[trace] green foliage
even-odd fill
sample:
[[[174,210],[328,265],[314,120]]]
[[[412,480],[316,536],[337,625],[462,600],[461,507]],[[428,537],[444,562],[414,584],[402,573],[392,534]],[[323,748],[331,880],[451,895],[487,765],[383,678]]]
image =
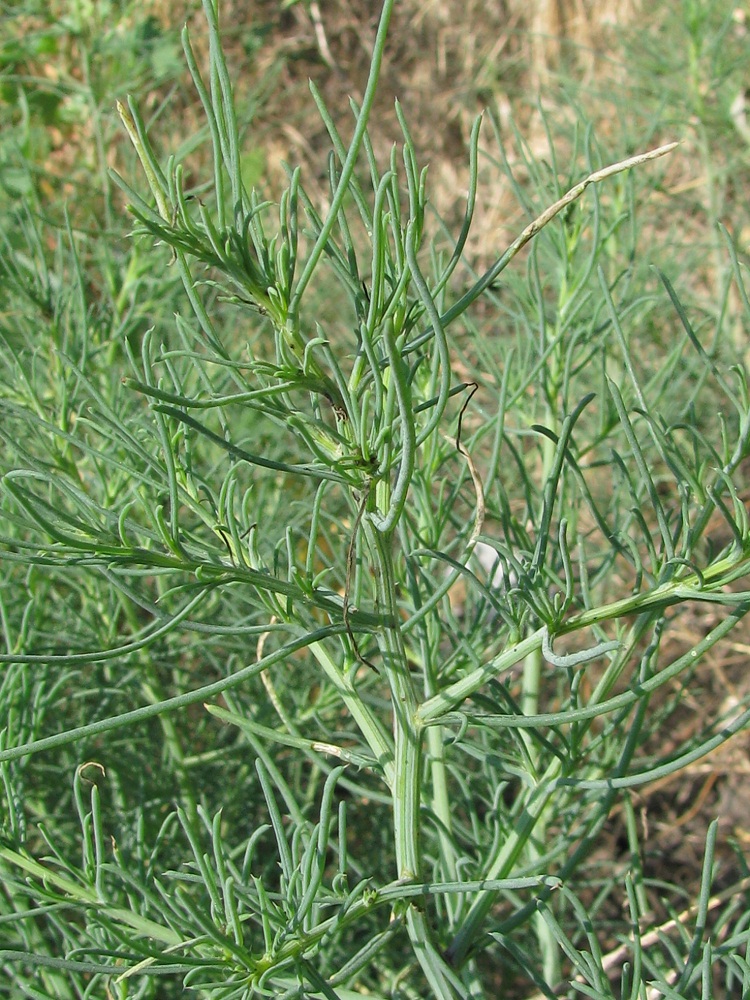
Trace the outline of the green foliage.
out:
[[[638,211],[674,145],[617,160],[581,127],[564,181],[551,131],[548,164],[489,119],[472,129],[470,179],[464,223],[445,253],[431,212],[426,176],[399,108],[400,139],[387,164],[378,163],[368,128],[393,2],[385,2],[362,106],[353,105],[353,136],[347,143],[314,89],[313,98],[331,139],[327,209],[309,197],[298,168],[276,204],[252,189],[263,165],[241,148],[234,97],[212,0],[204,0],[211,49],[207,77],[182,34],[190,70],[211,138],[213,176],[198,189],[187,187],[181,155],[158,156],[135,99],[117,105],[149,192],[136,176],[116,177],[138,229],[123,256],[83,259],[83,242],[70,224],[50,250],[49,233],[34,210],[18,213],[1,244],[2,540],[8,582],[0,603],[3,792],[0,899],[6,995],[71,997],[489,997],[512,991],[645,997],[647,985],[671,997],[705,997],[720,976],[727,996],[748,990],[744,892],[713,900],[716,825],[707,834],[701,893],[676,933],[646,936],[641,925],[650,908],[634,806],[636,789],[704,757],[748,725],[748,704],[734,705],[730,715],[707,719],[681,746],[659,740],[679,703],[668,692],[683,686],[750,609],[750,594],[736,584],[748,573],[750,533],[740,479],[750,449],[747,373],[725,335],[726,315],[721,303],[708,337],[665,274],[644,278],[638,259]],[[514,187],[530,222],[482,275],[465,252],[476,205],[480,128],[495,133],[492,164]],[[589,866],[613,808],[626,814],[628,857],[601,873]],[[701,603],[722,610],[713,626],[691,647],[675,651],[681,610]],[[743,272],[729,233],[720,231],[745,323],[750,316]],[[718,511],[731,540],[719,551],[705,539]],[[604,950],[621,944],[616,986]],[[509,165],[514,140],[526,182]],[[109,279],[92,292],[89,265]],[[336,302],[337,322],[319,304]]]

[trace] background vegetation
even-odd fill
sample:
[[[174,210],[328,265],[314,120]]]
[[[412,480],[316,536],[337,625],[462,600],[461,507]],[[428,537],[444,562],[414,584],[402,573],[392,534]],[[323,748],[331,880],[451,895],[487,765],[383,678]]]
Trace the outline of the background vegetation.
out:
[[[742,996],[750,991],[748,873],[746,561],[750,542],[744,503],[750,417],[747,377],[748,10],[727,0],[637,6],[399,1],[393,12],[366,140],[325,258],[307,287],[295,330],[282,297],[263,299],[269,272],[282,284],[294,230],[289,165],[300,168],[299,259],[310,253],[332,201],[373,63],[380,10],[369,2],[223,3],[219,23],[241,142],[234,149],[210,19],[197,3],[36,3],[4,4],[0,70],[0,308],[3,586],[0,994],[12,997],[330,996]],[[531,221],[593,170],[675,140],[676,151],[606,180],[558,216],[466,309],[450,313]],[[417,692],[425,757],[416,766],[418,818],[399,818],[399,784],[374,751],[411,734],[393,715],[401,685]],[[356,395],[362,332],[378,309],[375,273],[392,294],[400,266],[409,275],[395,340],[375,321],[367,386],[383,370],[383,400]],[[392,387],[402,375],[411,388],[414,429],[426,437],[386,556],[376,534],[405,463],[406,420]],[[381,265],[371,245],[376,191],[397,143],[397,190],[387,208],[414,225],[387,231]],[[205,233],[237,231],[232,195],[245,185],[253,258],[212,255]],[[430,302],[450,324],[451,394],[439,425],[428,428],[443,369],[430,331]],[[343,461],[334,355],[360,411],[363,447]],[[392,560],[396,614],[409,622],[403,649],[391,649],[376,572]],[[393,475],[369,508],[369,448]],[[214,87],[220,143],[195,86],[198,72]],[[418,228],[426,293],[403,261]],[[418,884],[407,869],[409,821],[420,827]],[[180,32],[187,20],[194,68],[188,73]],[[119,100],[136,133],[135,148],[115,109]],[[414,365],[408,380],[394,359],[401,349]],[[150,188],[141,160],[158,166]],[[427,163],[427,202],[417,179]]]

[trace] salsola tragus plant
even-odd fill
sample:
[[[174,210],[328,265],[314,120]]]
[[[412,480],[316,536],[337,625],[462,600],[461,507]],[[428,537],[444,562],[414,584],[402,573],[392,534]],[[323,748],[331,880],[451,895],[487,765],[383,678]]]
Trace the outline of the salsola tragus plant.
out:
[[[133,102],[118,106],[151,191],[145,197],[118,176],[158,279],[137,267],[133,303],[149,278],[183,297],[171,328],[129,326],[115,347],[93,334],[79,262],[73,257],[76,297],[44,270],[44,249],[27,221],[30,253],[3,256],[8,287],[66,334],[53,343],[54,392],[39,392],[39,358],[5,337],[4,434],[13,459],[3,479],[6,558],[20,569],[17,632],[5,614],[2,765],[5,790],[2,922],[9,936],[0,954],[20,995],[356,997],[490,997],[533,989],[549,997],[567,979],[588,997],[643,996],[646,983],[672,997],[698,997],[721,974],[731,995],[747,989],[745,921],[729,893],[720,912],[732,948],[712,947],[709,897],[716,827],[707,836],[703,894],[674,937],[641,942],[640,920],[651,907],[632,795],[638,787],[706,755],[748,723],[746,706],[706,723],[678,751],[660,752],[657,735],[678,704],[671,693],[742,619],[750,601],[736,586],[748,566],[748,526],[738,489],[740,466],[750,447],[750,408],[744,368],[722,368],[716,342],[708,350],[665,274],[672,340],[665,351],[635,333],[650,326],[653,301],[631,296],[623,246],[638,172],[658,169],[673,143],[604,168],[590,134],[579,148],[588,161],[585,180],[568,185],[530,157],[520,195],[532,221],[484,274],[473,274],[465,252],[477,198],[480,120],[473,130],[465,222],[447,251],[441,250],[406,120],[388,163],[378,163],[367,129],[394,0],[384,3],[366,91],[347,142],[313,91],[331,140],[328,205],[315,205],[295,169],[276,205],[245,189],[239,128],[213,0],[203,0],[211,40],[207,80],[184,33],[185,55],[206,114],[214,156],[211,188],[187,188],[183,163],[159,159]],[[626,814],[629,871],[591,874],[586,862],[614,809]],[[714,604],[722,612],[698,644],[664,659],[665,637],[691,602]],[[73,765],[72,798],[34,805],[33,782],[51,763]],[[77,815],[82,855],[75,859],[56,845]],[[717,511],[730,539],[717,551],[704,538]],[[602,951],[627,929],[631,936],[613,971]],[[520,280],[502,272],[529,242],[528,274]],[[614,931],[602,915],[613,898],[628,917]],[[747,307],[740,266],[726,241],[741,301]],[[596,187],[605,180],[615,191],[605,202]]]

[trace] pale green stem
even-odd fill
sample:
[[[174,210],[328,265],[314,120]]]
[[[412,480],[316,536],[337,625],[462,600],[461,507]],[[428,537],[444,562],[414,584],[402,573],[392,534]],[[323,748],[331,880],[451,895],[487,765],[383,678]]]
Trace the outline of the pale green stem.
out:
[[[370,522],[364,521],[363,528],[371,551],[378,605],[389,614],[393,625],[378,634],[383,670],[390,689],[393,711],[393,726],[395,750],[395,772],[391,786],[396,859],[399,881],[423,881],[419,846],[422,767],[422,729],[417,720],[417,695],[411,676],[399,620],[392,552],[393,536],[391,532],[384,534]],[[433,934],[422,908],[423,902],[420,898],[407,904],[407,927],[414,952],[433,991],[433,995],[441,1000],[469,1000],[469,994],[448,964],[444,960],[433,940]]]
[[[430,774],[431,810],[436,820],[443,879],[457,882],[459,878],[456,860],[456,850],[452,834],[453,820],[448,785],[445,754],[445,735],[444,726],[437,725],[427,728],[426,736]],[[434,696],[439,689],[438,678],[438,666],[433,660],[433,650],[439,650],[441,635],[441,625],[436,615],[429,615],[422,625],[425,635],[423,648],[424,696],[428,699]],[[419,533],[421,537],[429,537],[437,530],[428,500],[426,496],[423,503],[417,502]],[[463,907],[463,901],[446,898],[446,908],[453,919]]]
[[[523,715],[532,716],[537,715],[539,710],[539,696],[543,658],[541,654],[541,647],[536,647],[524,659],[522,678],[522,688],[520,702],[521,711]],[[538,749],[530,733],[522,729],[522,736],[535,773],[538,759]]]
[[[432,810],[438,822],[437,832],[440,843],[440,855],[443,861],[445,880],[458,881],[454,844],[451,836],[452,816],[446,771],[443,726],[433,726],[428,728],[426,736],[430,763],[431,783],[431,798]]]
[[[325,645],[319,641],[310,644],[310,650],[333,684],[353,718],[376,759],[383,768],[384,778],[389,788],[393,788],[395,778],[394,749],[392,740],[379,721],[364,703],[353,682],[350,678],[331,657]]]
[[[538,715],[543,658],[540,648],[535,648],[525,657],[523,670],[521,702],[522,714],[531,716]],[[544,919],[541,913],[535,913],[534,923],[544,967],[544,975],[547,982],[554,983],[560,981],[562,973],[560,958],[560,949],[548,923]],[[544,842],[549,814],[549,808],[544,808],[539,812],[534,838],[529,837],[526,847],[527,855],[532,864],[537,861],[541,853],[536,845]],[[543,454],[541,482],[546,483],[555,462],[555,447],[552,440],[545,437],[542,444]],[[530,731],[522,730],[520,735],[525,744],[534,776],[538,774],[539,752],[538,745]],[[559,431],[558,422],[548,406],[547,424],[556,436]]]
[[[370,523],[364,521],[363,526],[372,555],[372,566],[375,577],[378,606],[383,610],[388,609],[392,615],[393,627],[384,629],[378,634],[383,670],[390,689],[393,711],[393,729],[395,752],[395,772],[391,786],[393,799],[397,865],[399,878],[412,880],[420,877],[419,845],[419,822],[422,740],[422,730],[416,719],[418,703],[415,689],[409,670],[406,651],[400,627],[392,555],[392,534],[383,534]]]

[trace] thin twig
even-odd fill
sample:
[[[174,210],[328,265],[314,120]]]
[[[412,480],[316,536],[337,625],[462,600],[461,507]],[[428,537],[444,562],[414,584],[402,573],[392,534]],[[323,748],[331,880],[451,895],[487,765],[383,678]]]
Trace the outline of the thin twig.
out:
[[[572,188],[526,227],[510,246],[508,252],[512,251],[513,256],[521,249],[535,236],[556,216],[565,208],[578,199],[591,184],[598,183],[615,174],[668,154],[678,146],[680,142],[671,142],[648,152],[636,155],[625,160],[607,166],[592,173]]]
[[[260,677],[272,704],[282,722],[290,733],[298,736],[298,732],[285,710],[276,690],[269,670],[266,669],[261,672]],[[259,637],[256,648],[256,662],[260,662],[264,658],[265,643],[271,632],[267,631],[262,633]],[[272,616],[269,624],[272,625],[278,622],[276,616]]]
[[[467,388],[472,388],[463,404],[459,414],[457,432],[455,444],[457,450],[466,460],[475,490],[476,500],[476,511],[473,528],[466,548],[473,551],[483,526],[486,512],[485,497],[483,484],[470,454],[461,442],[462,424],[465,412],[471,400],[479,387],[478,383],[467,383]]]
[[[681,143],[671,142],[655,149],[612,164],[593,172],[571,189],[527,226],[507,248],[500,257],[457,302],[439,318],[444,329],[466,310],[497,278],[526,244],[532,239],[565,208],[577,200],[589,186],[630,168],[663,156],[674,150]],[[433,334],[423,333],[408,345],[408,351],[415,350]]]

